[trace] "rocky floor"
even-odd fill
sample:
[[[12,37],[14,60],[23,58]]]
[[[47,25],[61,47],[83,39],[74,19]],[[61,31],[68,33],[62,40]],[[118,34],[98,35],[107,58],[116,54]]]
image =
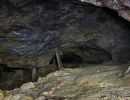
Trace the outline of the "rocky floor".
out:
[[[23,84],[20,88],[17,88],[13,90],[8,91],[0,90],[0,100],[130,100],[130,75],[128,75],[122,78],[117,78],[116,73],[121,72],[121,66],[113,65],[83,65],[79,68],[63,68],[62,70],[51,73],[45,77],[39,77],[38,81],[33,83],[31,82]]]

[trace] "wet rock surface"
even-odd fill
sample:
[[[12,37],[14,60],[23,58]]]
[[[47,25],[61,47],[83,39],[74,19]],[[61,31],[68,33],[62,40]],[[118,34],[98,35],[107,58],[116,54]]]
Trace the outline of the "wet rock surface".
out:
[[[17,88],[13,90],[7,91],[0,91],[0,98],[5,98],[2,100],[128,100],[130,99],[130,95],[129,88],[130,90],[129,84],[130,80],[129,79],[129,75],[126,76],[122,78],[117,78],[115,74],[116,73],[122,71],[120,68],[122,66],[112,65],[114,66],[102,65],[91,65],[89,66],[83,65],[87,67],[75,68],[76,69],[65,68],[59,71],[54,72],[50,74],[45,77],[39,77],[38,81],[33,83],[27,83],[23,84],[20,88]],[[23,87],[27,89],[29,90],[22,89]]]
[[[13,3],[25,2],[26,3],[19,7],[15,7],[9,3],[1,2],[0,13],[0,53],[0,64],[6,64],[10,67],[18,67],[23,66],[21,67],[40,66],[45,66],[49,64],[55,54],[54,48],[59,47],[64,49],[69,46],[73,48],[77,45],[80,53],[78,56],[82,56],[84,63],[94,62],[98,63],[106,61],[111,60],[118,62],[123,62],[125,63],[130,60],[130,54],[129,49],[130,41],[129,36],[130,38],[129,30],[130,32],[130,24],[119,18],[112,12],[107,9],[103,9],[87,4],[80,4],[66,0],[54,0],[46,1],[40,0],[36,1],[24,0],[9,0]],[[73,53],[77,52],[74,49]],[[85,58],[89,59],[87,62]],[[5,1],[8,2],[10,1]]]

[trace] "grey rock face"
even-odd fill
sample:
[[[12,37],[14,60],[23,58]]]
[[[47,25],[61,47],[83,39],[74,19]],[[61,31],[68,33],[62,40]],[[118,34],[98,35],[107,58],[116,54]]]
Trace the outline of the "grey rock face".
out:
[[[120,16],[125,19],[129,21],[130,21],[130,1],[128,0],[80,0],[81,2],[85,2],[90,3],[94,5],[99,6],[106,7],[116,11],[117,13],[118,11],[119,16]]]
[[[9,0],[11,4],[12,3],[15,7],[19,7],[24,5],[33,0]]]
[[[0,63],[9,65],[10,66],[18,66],[33,65],[36,60],[38,66],[48,65],[54,56],[54,48],[59,47],[64,48],[68,47],[66,46],[73,47],[78,46],[79,52],[83,52],[76,55],[82,56],[83,61],[87,62],[87,61],[83,59],[87,58],[88,62],[94,59],[99,60],[96,58],[101,58],[102,62],[107,60],[107,61],[111,59],[115,61],[121,62],[126,62],[130,60],[130,46],[129,48],[130,42],[130,24],[119,18],[112,12],[107,9],[98,8],[88,4],[84,5],[80,4],[76,4],[70,1],[66,0],[60,1],[56,0],[52,1],[41,1],[27,4],[17,9],[12,7],[8,6],[8,4],[2,4],[0,11],[0,48]],[[76,51],[71,51],[74,52]]]

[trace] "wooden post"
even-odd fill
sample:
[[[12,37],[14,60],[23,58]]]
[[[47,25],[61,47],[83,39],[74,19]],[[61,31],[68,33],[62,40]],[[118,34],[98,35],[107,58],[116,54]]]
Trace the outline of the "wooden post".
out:
[[[36,77],[36,67],[33,67],[32,70],[32,81],[35,81]]]
[[[33,60],[32,73],[32,81],[36,81],[37,68],[38,64],[38,58],[39,57],[35,56],[33,58],[34,62]]]
[[[61,60],[60,53],[58,48],[55,48],[56,56],[58,67],[59,69],[63,68]]]

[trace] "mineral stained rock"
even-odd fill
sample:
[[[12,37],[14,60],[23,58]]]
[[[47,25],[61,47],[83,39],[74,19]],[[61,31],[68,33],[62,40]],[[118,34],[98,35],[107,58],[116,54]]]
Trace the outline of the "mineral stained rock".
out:
[[[130,46],[129,48],[130,42],[130,24],[123,20],[117,17],[115,13],[110,11],[106,9],[99,8],[88,4],[80,4],[72,2],[69,0],[51,0],[47,1],[41,0],[34,1],[26,0],[10,0],[10,3],[6,3],[8,0],[5,2],[1,2],[0,11],[0,64],[6,64],[10,67],[20,66],[24,66],[28,67],[31,65],[44,66],[49,64],[55,54],[54,48],[60,47],[65,53],[72,52],[76,53],[76,55],[81,56],[84,62],[101,62],[111,60],[122,62],[126,62],[130,60]],[[23,4],[18,7],[13,6],[18,3]],[[79,52],[75,51],[78,49]],[[100,4],[100,2],[97,3]]]

